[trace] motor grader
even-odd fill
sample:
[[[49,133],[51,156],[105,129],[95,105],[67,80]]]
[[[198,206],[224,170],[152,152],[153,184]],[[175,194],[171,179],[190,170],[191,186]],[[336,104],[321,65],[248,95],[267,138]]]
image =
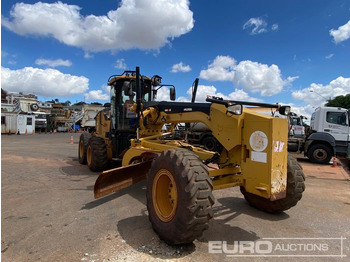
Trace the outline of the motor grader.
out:
[[[94,191],[95,198],[99,198],[115,192],[147,178],[147,206],[149,219],[155,232],[167,243],[173,245],[189,243],[202,235],[213,215],[214,197],[212,191],[231,187],[238,186],[247,201],[254,207],[272,213],[284,211],[294,206],[301,198],[305,188],[304,183],[305,178],[302,169],[295,159],[287,153],[288,131],[288,121],[284,119],[260,114],[254,111],[254,106],[271,108],[272,112],[279,111],[280,114],[288,114],[290,107],[277,104],[252,103],[226,100],[215,97],[207,97],[207,103],[163,102],[154,101],[146,95],[152,93],[158,83],[156,79],[151,79],[140,76],[138,66],[132,78],[136,82],[132,89],[136,92],[136,100],[130,109],[135,115],[135,133],[124,133],[122,120],[123,107],[121,93],[131,94],[129,78],[129,88],[122,82],[128,77],[120,76],[110,79],[111,91],[111,110],[98,113],[96,120],[96,130],[87,143],[82,135],[79,147],[79,159],[84,158],[84,144],[87,144],[86,158],[89,165],[101,167],[110,159],[117,158],[121,160],[121,167],[103,171],[95,182]],[[201,122],[207,126],[222,146],[221,152],[208,151],[176,139],[168,139],[178,123],[192,123]],[[131,142],[128,146],[123,139]],[[165,131],[164,124],[168,127]]]

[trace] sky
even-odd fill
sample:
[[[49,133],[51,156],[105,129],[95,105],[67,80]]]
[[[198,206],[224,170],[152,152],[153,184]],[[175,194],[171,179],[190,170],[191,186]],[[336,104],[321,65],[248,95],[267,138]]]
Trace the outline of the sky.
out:
[[[177,101],[190,101],[192,82],[199,77],[199,87],[196,101],[203,102],[208,94],[232,100],[253,101],[291,105],[294,112],[308,116],[319,106],[323,105],[328,99],[350,93],[350,0],[218,0],[123,0],[85,1],[73,0],[69,1],[1,1],[1,87],[9,92],[35,93],[41,101],[57,99],[74,103],[81,101],[106,103],[109,99],[108,77],[139,66],[142,75],[161,75],[163,83],[176,85]],[[163,87],[158,94],[158,100],[169,100],[169,90]]]

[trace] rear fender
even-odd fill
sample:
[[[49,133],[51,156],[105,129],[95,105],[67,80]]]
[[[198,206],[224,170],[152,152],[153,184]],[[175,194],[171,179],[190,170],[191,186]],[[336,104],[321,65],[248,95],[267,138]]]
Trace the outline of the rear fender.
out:
[[[335,140],[333,136],[327,133],[319,132],[315,132],[317,133],[312,133],[307,139],[305,143],[304,152],[305,155],[307,155],[308,149],[310,146],[316,142],[320,142],[326,144],[327,144],[332,148],[334,156],[336,153],[336,145]]]

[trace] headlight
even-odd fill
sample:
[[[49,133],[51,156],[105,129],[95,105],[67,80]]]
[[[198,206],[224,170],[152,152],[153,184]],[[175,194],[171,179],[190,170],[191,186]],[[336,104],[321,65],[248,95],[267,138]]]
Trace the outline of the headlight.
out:
[[[242,113],[242,105],[238,104],[234,105],[232,105],[227,107],[227,112],[228,112],[235,115],[241,115]]]
[[[279,109],[279,113],[282,115],[289,115],[291,111],[291,107],[289,106],[281,106]]]

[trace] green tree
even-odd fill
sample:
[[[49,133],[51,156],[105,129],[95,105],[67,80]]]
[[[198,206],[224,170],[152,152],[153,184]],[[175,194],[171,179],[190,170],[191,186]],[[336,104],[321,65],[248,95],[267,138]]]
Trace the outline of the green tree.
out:
[[[348,95],[342,95],[338,96],[333,99],[328,101],[326,104],[326,106],[333,107],[340,107],[348,109],[350,109],[350,94],[346,94]]]
[[[72,103],[68,100],[64,102],[63,105],[66,106],[70,106],[71,104]]]
[[[47,101],[53,103],[54,104],[58,104],[59,103],[59,99],[58,98],[54,98],[56,99],[52,99],[51,101]]]
[[[78,102],[72,105],[82,105],[87,104],[85,102],[81,101],[79,102]]]

